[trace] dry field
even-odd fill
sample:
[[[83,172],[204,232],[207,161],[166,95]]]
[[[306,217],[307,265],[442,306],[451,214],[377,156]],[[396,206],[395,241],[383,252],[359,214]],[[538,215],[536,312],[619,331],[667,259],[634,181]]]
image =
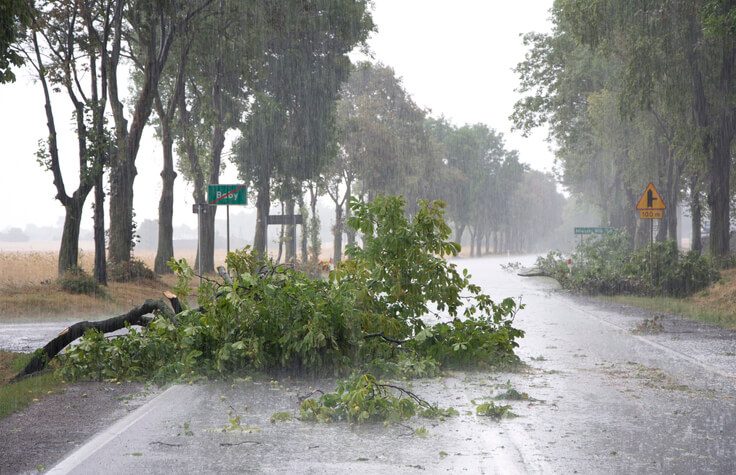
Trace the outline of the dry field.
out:
[[[55,283],[57,275],[57,252],[48,250],[0,250],[0,321],[7,322],[15,321],[70,320],[101,318],[126,312],[133,307],[141,304],[147,298],[162,298],[162,291],[171,287],[177,281],[173,275],[167,275],[154,282],[148,281],[125,283],[110,283],[105,290],[105,294],[96,296],[76,295],[61,291]],[[79,266],[91,275],[93,270],[93,252],[84,250],[80,252]],[[149,268],[153,268],[155,252],[136,252],[135,257],[145,263]],[[196,251],[178,253],[177,258],[185,258],[190,264],[194,262]],[[225,251],[216,252],[215,261],[217,266],[224,263]]]
[[[63,320],[98,319],[123,313],[144,302],[148,298],[162,299],[162,291],[171,287],[177,282],[173,275],[165,275],[155,282],[109,283],[104,295],[91,296],[75,295],[61,291],[55,283],[57,276],[58,243],[51,242],[45,243],[33,242],[16,245],[4,243],[0,249],[0,322],[27,322],[47,320]],[[94,253],[91,249],[91,243],[81,243],[79,266],[92,276],[94,261]],[[155,251],[135,251],[134,258],[144,262],[150,269],[154,267]],[[195,262],[196,250],[185,250],[175,252],[175,259],[186,259],[192,266]],[[225,249],[216,249],[215,254],[215,267],[225,263],[226,253]],[[331,249],[326,246],[321,255],[324,260],[328,260]],[[276,257],[274,249],[270,249],[272,257]]]

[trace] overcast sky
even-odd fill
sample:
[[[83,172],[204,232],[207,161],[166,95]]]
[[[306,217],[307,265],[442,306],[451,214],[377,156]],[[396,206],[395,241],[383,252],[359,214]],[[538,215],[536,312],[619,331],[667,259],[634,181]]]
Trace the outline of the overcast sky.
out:
[[[417,104],[430,110],[433,116],[443,115],[457,125],[483,123],[505,135],[507,148],[519,150],[521,160],[535,169],[549,171],[553,164],[553,156],[544,140],[546,132],[542,130],[527,140],[511,130],[509,115],[518,96],[514,91],[518,81],[511,69],[524,58],[525,52],[520,35],[529,31],[544,32],[550,31],[549,12],[554,0],[517,0],[510,2],[481,0],[375,0],[374,20],[379,29],[369,41],[375,60],[393,68]],[[1,231],[14,227],[24,228],[27,224],[52,225],[60,223],[64,215],[62,205],[57,201],[51,175],[37,164],[35,154],[38,149],[38,141],[47,135],[41,87],[21,71],[15,84],[0,85],[0,138],[3,167],[0,175]],[[162,161],[160,148],[148,129],[136,162],[138,173],[135,183],[135,212],[138,223],[146,219],[156,219],[161,186],[159,175]],[[60,113],[62,106],[68,111],[66,97],[56,97],[54,103],[57,129],[66,135],[59,141],[67,189],[70,194],[77,186],[76,152],[71,116]],[[175,190],[174,224],[196,225],[190,188],[177,178]],[[230,165],[219,183],[237,183],[237,171]],[[90,193],[82,227],[92,228]],[[231,216],[243,212],[255,212],[251,207],[231,207]]]

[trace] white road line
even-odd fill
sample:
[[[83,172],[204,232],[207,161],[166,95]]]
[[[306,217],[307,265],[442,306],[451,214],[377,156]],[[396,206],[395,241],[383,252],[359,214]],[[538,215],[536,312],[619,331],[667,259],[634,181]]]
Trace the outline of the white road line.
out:
[[[619,325],[610,322],[568,301],[564,303],[571,308],[590,317],[611,328],[619,330],[633,337],[646,344],[669,354],[677,358],[683,359],[713,373],[731,380],[735,380],[736,378],[733,374],[730,374],[716,367],[706,363],[696,358],[641,336],[637,335],[631,334],[630,330]]]
[[[109,427],[103,430],[82,446],[68,456],[52,468],[46,473],[58,475],[71,473],[72,471],[106,445],[139,421],[148,415],[152,411],[168,401],[169,398],[182,390],[183,386],[176,385],[169,388],[150,401],[124,417]]]

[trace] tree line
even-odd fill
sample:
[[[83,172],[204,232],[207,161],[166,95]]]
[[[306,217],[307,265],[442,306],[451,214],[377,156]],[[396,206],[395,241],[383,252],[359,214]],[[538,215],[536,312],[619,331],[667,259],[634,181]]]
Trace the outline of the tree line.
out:
[[[238,132],[230,154],[242,180],[250,185],[258,213],[253,248],[265,252],[267,217],[273,201],[283,203],[286,215],[299,211],[310,217],[302,239],[302,253],[319,256],[317,197],[327,195],[336,203],[335,260],[341,259],[343,229],[349,243],[355,242],[355,232],[345,227],[351,197],[374,198],[380,194],[403,194],[411,214],[421,197],[445,199],[459,241],[467,231],[474,254],[491,250],[519,250],[532,244],[528,230],[545,229],[558,223],[562,204],[551,177],[525,169],[515,151],[506,151],[501,134],[481,124],[458,127],[443,118],[433,118],[414,104],[389,67],[364,63],[353,65],[347,54],[365,43],[374,26],[368,0],[185,1],[181,0],[5,0],[10,24],[0,23],[0,82],[14,81],[13,69],[23,65],[32,71],[44,96],[48,132],[37,158],[53,175],[57,198],[66,211],[59,256],[59,273],[76,266],[82,211],[88,197],[93,195],[96,280],[106,283],[107,266],[130,263],[136,230],[133,191],[138,151],[145,127],[153,127],[162,145],[162,192],[159,204],[159,228],[155,272],[164,274],[173,255],[173,185],[179,174],[192,185],[194,202],[204,204],[207,184],[218,184],[229,130]],[[59,149],[55,110],[51,99],[60,93],[73,105],[80,183],[74,191],[65,186],[60,157],[71,152]],[[197,258],[204,272],[214,271],[214,206],[202,214],[201,246]],[[289,230],[287,258],[295,258],[296,241],[293,229]],[[105,199],[109,207],[109,225],[105,225]]]
[[[523,38],[529,49],[525,60],[516,68],[525,97],[516,104],[513,116],[517,129],[527,132],[542,125],[549,125],[549,139],[555,143],[561,181],[578,198],[598,206],[609,225],[626,230],[637,248],[648,241],[649,223],[637,218],[634,208],[648,182],[654,182],[668,207],[657,233],[657,241],[677,238],[676,204],[683,202],[692,218],[692,249],[703,250],[702,231],[706,218],[710,224],[707,246],[716,257],[728,254],[734,189],[730,177],[733,169],[732,148],[736,131],[736,102],[732,93],[736,78],[736,2],[716,0],[556,0],[551,13],[554,27],[550,34],[529,33]]]

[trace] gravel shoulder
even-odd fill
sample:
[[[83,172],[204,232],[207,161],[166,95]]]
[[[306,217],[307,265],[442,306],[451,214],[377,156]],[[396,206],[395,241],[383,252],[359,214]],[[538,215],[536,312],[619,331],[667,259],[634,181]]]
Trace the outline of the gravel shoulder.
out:
[[[84,443],[98,432],[133,410],[144,404],[161,391],[159,388],[137,383],[84,382],[67,385],[64,390],[40,399],[25,409],[0,420],[0,475],[41,472],[51,467],[64,456]]]

